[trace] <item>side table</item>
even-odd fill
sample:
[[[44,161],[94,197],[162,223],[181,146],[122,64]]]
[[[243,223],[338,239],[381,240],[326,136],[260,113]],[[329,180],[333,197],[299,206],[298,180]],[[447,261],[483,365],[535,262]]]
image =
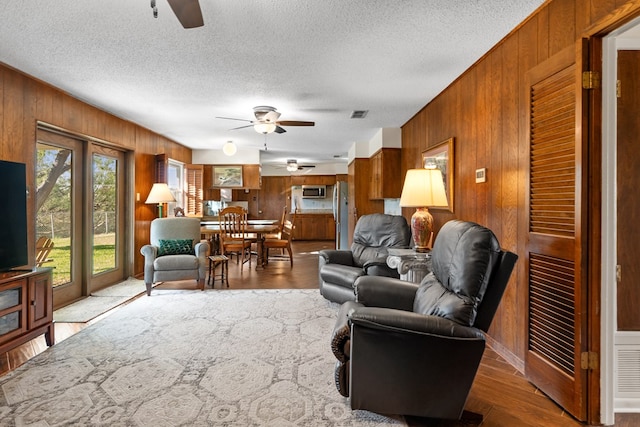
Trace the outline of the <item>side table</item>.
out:
[[[405,249],[389,248],[388,250],[387,265],[392,268],[396,268],[402,280],[409,281],[415,283],[420,283],[425,276],[431,271],[431,261],[430,252],[417,252],[412,249]]]
[[[222,286],[226,281],[226,286],[229,287],[228,278],[228,257],[222,254],[217,255],[212,255],[208,256],[209,262],[209,272],[207,284],[212,284],[212,289],[215,285],[215,277],[220,277]],[[222,265],[221,266],[221,274],[217,275],[215,274],[215,270],[218,264]]]

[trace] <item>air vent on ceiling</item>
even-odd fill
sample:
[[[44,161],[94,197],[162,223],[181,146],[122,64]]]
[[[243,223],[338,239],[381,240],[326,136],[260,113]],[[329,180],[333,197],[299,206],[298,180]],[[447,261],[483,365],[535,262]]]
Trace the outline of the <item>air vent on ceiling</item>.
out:
[[[365,118],[368,112],[368,110],[354,110],[352,113],[350,118],[353,119],[361,119]]]

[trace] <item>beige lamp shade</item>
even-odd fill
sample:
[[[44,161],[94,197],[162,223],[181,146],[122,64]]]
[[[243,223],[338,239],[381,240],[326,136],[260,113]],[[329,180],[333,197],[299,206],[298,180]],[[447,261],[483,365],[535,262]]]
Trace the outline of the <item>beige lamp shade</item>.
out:
[[[411,169],[407,171],[400,200],[400,207],[447,207],[448,205],[442,174],[439,169]]]
[[[444,207],[448,206],[442,174],[440,170],[436,169],[412,169],[407,171],[403,188],[400,200],[400,207],[415,207],[416,211],[411,218],[411,228],[414,245],[414,249],[418,252],[428,252],[433,230],[433,218],[427,208],[428,206],[437,207]]]
[[[162,204],[165,203],[175,202],[176,201],[169,188],[166,183],[154,183],[147,199],[145,202],[147,204],[157,204],[159,211],[159,217],[162,218]]]
[[[154,204],[174,202],[176,201],[169,188],[166,183],[154,183],[145,204]]]

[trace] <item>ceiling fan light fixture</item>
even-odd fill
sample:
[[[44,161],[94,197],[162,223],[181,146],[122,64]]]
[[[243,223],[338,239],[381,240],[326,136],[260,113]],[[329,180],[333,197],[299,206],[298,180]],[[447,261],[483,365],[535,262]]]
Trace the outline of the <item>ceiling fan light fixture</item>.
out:
[[[222,149],[223,153],[228,156],[233,156],[237,151],[237,146],[232,142],[234,141],[228,141],[223,145]]]
[[[298,165],[296,160],[289,160],[288,159],[286,168],[288,172],[293,172],[298,170]]]
[[[257,133],[264,134],[268,134],[274,132],[276,129],[276,124],[272,123],[255,123],[254,125],[254,129]]]

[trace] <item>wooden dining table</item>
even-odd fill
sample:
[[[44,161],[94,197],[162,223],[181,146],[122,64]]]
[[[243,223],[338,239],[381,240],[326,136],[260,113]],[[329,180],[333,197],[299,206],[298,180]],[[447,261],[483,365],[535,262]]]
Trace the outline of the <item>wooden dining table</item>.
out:
[[[264,268],[266,261],[264,254],[263,243],[266,234],[275,233],[280,229],[280,220],[262,219],[248,219],[244,232],[248,233],[255,234],[257,241],[257,254],[256,271]],[[219,236],[220,232],[220,225],[218,221],[201,221],[201,234],[204,239],[211,241],[211,247],[217,247],[213,244]]]

